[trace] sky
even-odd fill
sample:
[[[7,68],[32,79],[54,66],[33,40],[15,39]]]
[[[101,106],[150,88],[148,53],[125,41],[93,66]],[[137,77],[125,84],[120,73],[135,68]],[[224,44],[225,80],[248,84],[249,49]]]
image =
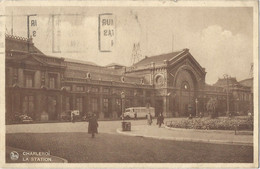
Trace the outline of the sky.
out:
[[[206,79],[206,83],[210,84],[214,84],[219,78],[223,78],[223,74],[227,74],[240,80],[250,77],[250,70],[253,59],[253,9],[249,7],[29,7],[8,7],[6,10],[6,32],[11,35],[11,29],[13,26],[13,34],[19,36],[27,37],[27,19],[26,15],[33,14],[37,14],[37,16],[31,17],[37,19],[37,34],[33,41],[35,45],[43,52],[48,55],[94,62],[99,65],[105,66],[111,63],[116,63],[127,66],[131,66],[131,60],[134,43],[140,43],[140,53],[142,57],[168,53],[186,48],[190,49],[192,55],[207,72]],[[116,17],[115,36],[115,42],[112,52],[100,52],[98,46],[98,16],[103,13],[111,13]],[[60,39],[52,42],[52,15],[60,19],[59,29],[60,31]],[[55,53],[51,50],[54,48],[60,47],[61,53]],[[54,31],[55,37],[58,34]]]

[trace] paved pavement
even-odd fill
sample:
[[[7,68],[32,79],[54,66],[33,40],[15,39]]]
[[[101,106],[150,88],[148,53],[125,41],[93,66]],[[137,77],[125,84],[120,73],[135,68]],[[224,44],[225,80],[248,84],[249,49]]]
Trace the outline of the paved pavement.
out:
[[[234,131],[212,131],[185,129],[175,129],[164,127],[159,128],[158,126],[154,124],[150,126],[146,125],[146,120],[130,120],[132,127],[131,131],[122,131],[121,126],[121,121],[99,121],[99,133],[120,134],[131,136],[138,136],[151,138],[171,140],[179,141],[202,142],[220,144],[225,144],[248,145],[253,146],[253,135],[244,135],[240,134],[236,135]],[[87,132],[88,122],[78,122],[74,123],[68,122],[63,123],[46,123],[30,124],[26,124],[6,125],[6,133],[47,133],[70,132]],[[9,154],[13,151],[19,152],[17,153],[22,154],[28,151],[20,149],[6,146],[6,156],[11,155]],[[63,163],[68,161],[59,157],[53,156],[48,156],[53,160],[50,162]],[[21,160],[25,158],[20,158],[16,162],[27,162],[25,161]],[[166,119],[172,121],[181,120],[182,119]],[[10,160],[6,162],[14,162],[8,158],[6,158]],[[38,157],[34,159],[39,159]]]
[[[151,138],[154,138],[170,140],[182,141],[201,142],[213,143],[222,144],[226,144],[247,145],[253,145],[253,136],[252,134],[251,136],[249,132],[244,132],[240,131],[235,136],[235,132],[233,131],[213,130],[215,131],[209,130],[205,130],[183,129],[177,129],[166,127],[164,127],[164,126],[160,128],[156,125],[135,125],[137,126],[132,126],[131,131],[124,131],[120,128],[117,129],[117,132],[121,134],[132,136],[139,136]]]
[[[24,124],[20,124],[6,125],[6,133],[48,133],[67,132],[87,132],[88,130],[88,122],[74,122],[76,123],[68,122],[62,122],[58,123],[44,123]],[[100,133],[112,133],[117,134],[116,129],[121,127],[121,122],[123,121],[100,121],[98,122],[99,126],[98,129]],[[146,120],[126,120],[129,121],[134,125],[139,125],[146,124]]]
[[[203,130],[181,129],[175,129],[159,128],[154,124],[151,126],[146,125],[146,120],[127,120],[131,122],[132,128],[132,132],[121,132],[121,121],[99,121],[99,133],[119,134],[123,134],[133,136],[140,136],[153,138],[183,141],[204,142],[226,144],[232,144],[253,145],[253,135],[248,135],[250,134],[240,132],[236,136],[234,131],[230,131],[216,130],[215,131],[209,130]],[[6,133],[45,133],[68,132],[87,132],[88,122],[78,122],[74,123],[70,122],[65,122],[63,123],[46,123],[30,124],[26,124],[6,125]],[[167,118],[166,121],[172,121],[183,120],[180,118]]]

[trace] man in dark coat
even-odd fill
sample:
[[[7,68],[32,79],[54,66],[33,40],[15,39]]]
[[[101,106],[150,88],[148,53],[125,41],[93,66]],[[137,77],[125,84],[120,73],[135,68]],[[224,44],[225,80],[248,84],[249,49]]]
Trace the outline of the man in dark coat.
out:
[[[164,123],[164,117],[162,113],[160,113],[157,118],[157,123],[159,126],[160,128],[162,123],[163,125]]]
[[[97,119],[95,114],[92,114],[92,115],[89,120],[88,131],[89,134],[92,134],[92,138],[96,137],[95,136],[95,133],[98,133],[97,128],[98,128],[98,124]]]

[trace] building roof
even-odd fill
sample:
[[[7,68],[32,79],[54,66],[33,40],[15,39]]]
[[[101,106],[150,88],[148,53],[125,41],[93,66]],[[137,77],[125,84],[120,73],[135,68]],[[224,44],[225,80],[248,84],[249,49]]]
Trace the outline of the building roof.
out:
[[[237,81],[235,77],[230,77],[228,80],[229,87],[232,87],[234,89],[241,89],[250,90],[250,87],[252,91],[253,83],[253,78],[243,80],[239,82]],[[218,81],[214,84],[212,85],[214,86],[223,87],[223,88],[227,87],[227,79],[221,78],[222,79],[218,79]]]
[[[217,82],[214,84],[212,85],[215,86],[227,86],[227,79],[223,78],[219,78]],[[235,77],[232,77],[228,78],[228,84],[231,85],[238,85],[239,84],[236,79]]]
[[[205,86],[204,90],[207,91],[211,91],[220,92],[224,92],[224,88],[220,86],[215,86],[207,84],[205,84]]]
[[[151,65],[152,62],[156,64],[157,65],[163,64],[166,59],[167,61],[172,59],[182,53],[185,52],[186,49],[184,49],[182,50],[173,52],[165,54],[158,55],[149,57],[146,56],[146,57],[132,66],[137,67]]]
[[[93,63],[94,62],[80,60],[68,58],[65,58],[65,62],[69,62],[78,63],[82,64],[93,65],[97,66],[97,64]]]
[[[246,86],[252,88],[253,88],[253,78],[249,78],[247,79],[246,79],[239,81],[240,84],[244,86]]]
[[[33,41],[32,43],[32,38],[29,39],[17,36],[9,35],[6,34],[5,37],[5,42],[6,40],[5,47],[6,51],[8,51],[23,52],[30,53],[43,54],[36,46],[35,48]]]
[[[125,74],[125,70],[123,66],[116,63],[112,63],[106,66],[100,66],[92,62],[68,58],[60,58],[56,57],[48,56],[41,52],[38,48],[34,46],[31,39],[15,36],[6,35],[6,60],[11,61],[16,61],[30,62],[30,63],[34,62],[38,62],[44,65],[55,66],[61,66],[65,68],[64,77],[67,78],[82,79],[86,79],[88,73],[91,77],[91,80],[108,81],[124,83],[133,84],[140,84],[143,78],[139,76],[139,77],[127,74]],[[112,67],[116,67],[115,69],[111,69]]]
[[[121,67],[125,67],[123,65],[116,63],[111,63],[105,66],[106,67],[115,67],[113,66]]]
[[[112,69],[107,67],[95,65],[88,64],[75,62],[66,62],[65,60],[67,69],[65,70],[64,77],[71,78],[77,78],[82,79],[87,77],[87,73],[88,74],[90,75],[92,80],[99,80],[108,81],[121,82],[137,84],[140,84],[141,82],[142,77],[139,76],[139,77],[132,75],[126,74],[124,73],[124,69]]]

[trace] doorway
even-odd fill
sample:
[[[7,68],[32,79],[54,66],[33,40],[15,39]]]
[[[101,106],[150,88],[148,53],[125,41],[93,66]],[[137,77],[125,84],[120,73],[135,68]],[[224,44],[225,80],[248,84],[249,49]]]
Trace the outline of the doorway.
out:
[[[160,113],[164,112],[163,111],[163,100],[161,99],[159,99],[155,101],[155,116],[157,117],[159,114]]]
[[[190,115],[190,114],[194,115],[194,91],[191,90],[189,83],[185,81],[185,83],[184,81],[181,87],[180,96],[180,115],[182,116],[186,116],[186,117]]]

